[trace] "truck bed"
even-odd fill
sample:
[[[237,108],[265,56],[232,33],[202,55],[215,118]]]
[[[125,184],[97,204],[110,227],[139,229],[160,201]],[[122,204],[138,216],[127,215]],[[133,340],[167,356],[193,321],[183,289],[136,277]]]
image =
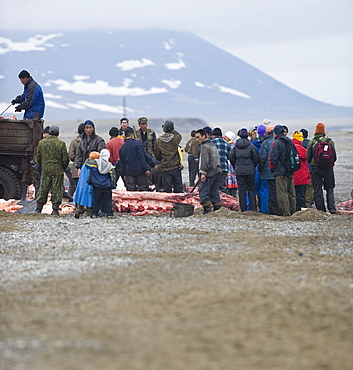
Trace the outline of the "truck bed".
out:
[[[33,157],[35,154],[35,149],[38,143],[42,138],[43,122],[42,120],[22,120],[0,119],[0,156],[6,155],[28,157],[28,156]]]

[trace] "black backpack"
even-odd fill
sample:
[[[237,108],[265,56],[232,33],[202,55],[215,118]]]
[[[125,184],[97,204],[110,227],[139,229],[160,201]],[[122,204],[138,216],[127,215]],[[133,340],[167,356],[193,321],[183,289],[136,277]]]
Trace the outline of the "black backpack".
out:
[[[287,176],[288,175],[292,175],[301,168],[300,157],[296,148],[293,142],[290,139],[289,141],[284,138],[280,138],[286,145],[286,152],[285,159],[282,163],[286,171]]]

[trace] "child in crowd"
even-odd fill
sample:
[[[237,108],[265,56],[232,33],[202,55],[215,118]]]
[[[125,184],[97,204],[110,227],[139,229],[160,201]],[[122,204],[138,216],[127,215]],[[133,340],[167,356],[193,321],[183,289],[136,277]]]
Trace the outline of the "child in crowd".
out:
[[[76,211],[74,217],[79,218],[84,212],[84,206],[86,209],[87,215],[92,216],[92,210],[94,195],[93,190],[93,186],[87,183],[87,181],[90,171],[90,165],[94,165],[97,158],[98,160],[100,156],[99,152],[92,151],[82,167],[76,188],[74,199],[74,201],[76,204]]]
[[[111,190],[115,188],[114,170],[114,166],[109,162],[110,153],[108,149],[102,149],[100,153],[100,158],[95,160],[93,164],[86,164],[90,169],[90,171],[87,179],[87,183],[93,186],[93,190],[94,196],[92,217],[98,217],[99,211],[107,217],[113,217],[112,204],[112,194]]]

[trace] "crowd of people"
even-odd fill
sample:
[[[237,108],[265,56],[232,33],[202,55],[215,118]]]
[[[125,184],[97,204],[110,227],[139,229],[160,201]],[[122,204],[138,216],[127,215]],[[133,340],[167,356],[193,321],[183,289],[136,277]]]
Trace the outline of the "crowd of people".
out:
[[[64,142],[58,139],[60,127],[54,126],[45,128],[37,150],[37,165],[40,170],[40,185],[36,195],[37,207],[36,212],[40,213],[47,199],[48,193],[52,191],[53,214],[57,214],[64,191],[64,173],[68,176],[70,183],[68,194],[76,204],[75,218],[79,218],[85,212],[93,218],[102,215],[112,217],[112,191],[121,177],[127,191],[149,191],[154,190],[170,193],[180,193],[198,188],[200,199],[204,214],[218,210],[221,206],[220,195],[221,191],[239,199],[240,212],[251,211],[284,216],[289,216],[302,208],[315,206],[320,211],[336,213],[333,190],[335,186],[333,167],[336,160],[336,153],[333,141],[327,137],[324,123],[317,123],[313,140],[308,140],[308,131],[304,129],[294,131],[290,139],[288,127],[281,125],[272,126],[269,118],[253,129],[241,128],[236,134],[230,130],[223,134],[220,127],[212,128],[208,126],[191,131],[191,136],[184,148],[181,147],[182,135],[176,131],[173,121],[167,121],[162,125],[163,133],[157,138],[155,131],[149,128],[147,117],[141,117],[137,120],[139,128],[131,127],[128,118],[124,117],[120,119],[120,127],[112,127],[109,131],[110,139],[107,143],[96,132],[95,124],[88,120],[78,126],[78,135],[71,141],[68,152]],[[188,188],[182,181],[183,159],[182,150],[187,153],[189,180]],[[326,206],[323,191],[326,190]],[[70,160],[72,169],[67,169]]]
[[[252,130],[241,128],[236,134],[230,130],[223,134],[221,128],[208,126],[192,131],[184,149],[188,155],[189,185],[194,189],[197,185],[204,214],[220,209],[220,191],[236,198],[238,190],[239,203],[241,212],[249,210],[275,215],[289,216],[303,207],[315,206],[320,211],[336,213],[334,197],[335,178],[333,168],[337,158],[334,143],[326,134],[325,124],[317,123],[312,141],[308,139],[308,131],[304,128],[294,131],[290,139],[288,127],[281,125],[272,125],[268,118]],[[51,189],[53,193],[53,214],[57,215],[63,194],[76,202],[76,218],[85,212],[94,217],[102,213],[108,217],[112,216],[111,205],[111,189],[115,188],[118,180],[122,178],[127,191],[147,191],[153,189],[169,193],[182,193],[184,189],[182,178],[183,161],[181,144],[182,136],[175,129],[173,121],[166,121],[163,125],[163,134],[157,138],[154,130],[148,128],[148,118],[143,116],[138,119],[139,130],[129,126],[129,118],[123,117],[120,121],[120,128],[112,127],[109,132],[110,139],[106,144],[102,137],[96,134],[94,122],[88,120],[78,126],[78,135],[71,141],[68,153],[65,143],[58,139],[60,127],[54,126],[45,128],[38,146],[36,168],[38,175],[36,190],[37,212],[41,212]],[[27,71],[23,69],[18,76],[24,87],[24,92],[12,100],[11,104],[17,104],[15,111],[25,110],[24,118],[43,118],[45,105],[42,89]],[[70,185],[67,193],[63,187],[64,173],[69,177]],[[68,168],[69,161],[73,162],[72,170]],[[326,190],[326,205],[323,191]]]

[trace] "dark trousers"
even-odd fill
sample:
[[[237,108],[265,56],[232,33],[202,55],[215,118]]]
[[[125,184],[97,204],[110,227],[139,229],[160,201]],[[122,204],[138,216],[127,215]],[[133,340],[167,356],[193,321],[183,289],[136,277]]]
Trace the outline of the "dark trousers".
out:
[[[174,188],[174,193],[183,193],[181,169],[177,168],[172,170],[162,172],[163,187],[163,191],[168,193],[172,193]]]
[[[72,177],[70,181],[70,183],[68,193],[72,196],[74,195],[78,181],[78,178],[74,178]]]
[[[147,175],[143,174],[144,175],[134,176],[126,176],[126,181],[125,186],[126,184],[127,191],[148,191],[149,187]]]
[[[122,171],[120,167],[116,166],[115,169],[115,184],[116,186],[119,179],[121,176],[123,180],[124,181],[123,177],[121,175],[121,173]],[[125,182],[124,183],[125,185]]]
[[[99,211],[108,216],[112,216],[113,215],[112,208],[112,192],[110,188],[106,189],[104,189],[94,188],[94,192],[93,211],[93,215],[98,216]]]
[[[199,192],[200,201],[201,205],[206,206],[210,205],[212,203],[213,205],[217,205],[217,206],[221,204],[219,192],[219,184],[221,173],[219,173],[214,176],[208,177],[207,177],[205,183],[204,181],[200,187]]]
[[[256,175],[253,174],[249,175],[237,175],[238,188],[239,196],[239,201],[241,213],[247,210],[246,197],[247,193],[249,198],[250,204],[250,209],[253,211],[257,211],[256,199],[254,194],[255,188],[255,176]]]
[[[330,210],[335,210],[334,192],[333,190],[335,186],[335,180],[334,175],[333,168],[323,169],[318,169],[317,166],[313,166],[311,172],[312,181],[314,192],[314,199],[315,205],[318,210],[326,212],[325,204],[324,200],[323,191],[323,187],[326,191],[326,195],[327,207]]]
[[[222,171],[221,173],[219,185],[219,190],[225,193],[227,193],[226,181],[227,179],[228,171]]]
[[[279,215],[279,210],[277,198],[276,187],[276,180],[274,179],[268,179],[266,180],[269,188],[268,203],[268,213],[272,215]]]
[[[195,185],[195,180],[198,173],[198,162],[195,161],[195,158],[193,154],[189,154],[188,157],[189,178],[189,186],[192,187]]]
[[[305,185],[295,185],[296,203],[296,211],[300,211],[301,209],[302,206],[303,208],[305,201]]]

